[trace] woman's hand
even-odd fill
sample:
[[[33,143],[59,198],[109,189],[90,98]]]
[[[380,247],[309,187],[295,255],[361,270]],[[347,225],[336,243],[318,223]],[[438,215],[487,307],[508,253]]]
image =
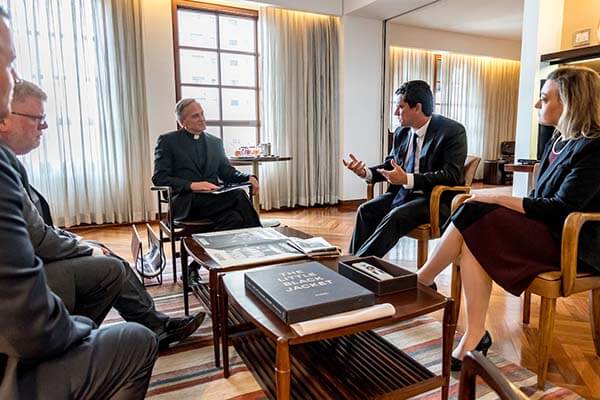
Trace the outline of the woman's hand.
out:
[[[499,197],[512,197],[510,196],[501,196],[489,194],[472,194],[470,198],[469,198],[464,202],[470,202],[475,201],[483,203],[493,204],[497,204],[502,205],[499,201]]]

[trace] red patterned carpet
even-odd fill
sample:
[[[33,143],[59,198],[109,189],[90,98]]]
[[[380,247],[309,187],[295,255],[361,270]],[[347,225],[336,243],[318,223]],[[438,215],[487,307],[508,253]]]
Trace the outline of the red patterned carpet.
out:
[[[267,399],[266,394],[233,348],[230,351],[232,373],[229,379],[223,379],[222,370],[214,368],[210,321],[207,319],[196,333],[186,341],[161,354],[155,366],[147,398],[154,399],[173,399],[178,400],[193,399],[236,400]],[[440,369],[441,351],[441,324],[429,316],[416,319],[382,329],[377,331],[390,342],[406,352],[433,372],[438,373]],[[507,361],[493,352],[493,348],[488,357],[501,369],[503,374],[530,396],[536,399],[577,399],[581,398],[568,390],[547,384],[545,392],[535,392],[536,376],[533,372]],[[156,299],[157,308],[169,314],[181,315],[183,309],[181,295],[166,295]],[[495,399],[496,397],[487,386],[479,384],[477,394],[478,398]],[[450,398],[455,398],[458,387],[458,374],[454,374],[451,383]],[[437,390],[417,397],[421,399],[438,399],[441,392]],[[109,316],[108,323],[118,322],[118,316],[114,313]],[[192,311],[200,310],[197,306]]]

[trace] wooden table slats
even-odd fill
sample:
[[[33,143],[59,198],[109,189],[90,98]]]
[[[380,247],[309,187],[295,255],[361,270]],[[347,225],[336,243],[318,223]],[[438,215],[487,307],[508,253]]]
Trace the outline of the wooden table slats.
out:
[[[372,331],[364,331],[352,335],[344,336],[298,345],[291,348],[292,375],[291,380],[291,399],[365,399],[406,398],[441,385],[443,378],[434,374],[376,333]],[[255,375],[259,377],[258,380],[270,399],[276,399],[275,377],[272,368],[275,361],[275,343],[260,333],[232,339],[232,343],[246,364]]]

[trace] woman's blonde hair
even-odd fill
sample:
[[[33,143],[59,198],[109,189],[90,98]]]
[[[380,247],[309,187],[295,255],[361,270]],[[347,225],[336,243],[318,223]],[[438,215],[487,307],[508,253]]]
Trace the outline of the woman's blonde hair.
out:
[[[557,85],[560,99],[563,106],[563,110],[556,127],[564,139],[576,139],[581,137],[592,138],[600,138],[600,75],[592,69],[585,67],[579,67],[569,66],[559,68],[549,74],[547,79],[554,81]]]

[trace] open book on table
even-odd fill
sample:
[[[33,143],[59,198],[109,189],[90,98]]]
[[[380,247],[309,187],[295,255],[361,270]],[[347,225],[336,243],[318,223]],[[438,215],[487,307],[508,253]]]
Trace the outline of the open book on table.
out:
[[[192,237],[202,246],[210,257],[221,266],[247,265],[258,264],[266,262],[299,259],[307,256],[314,257],[335,256],[342,254],[340,250],[326,241],[322,238],[315,238],[305,239],[291,238],[272,228],[248,228],[243,229],[197,234]]]

